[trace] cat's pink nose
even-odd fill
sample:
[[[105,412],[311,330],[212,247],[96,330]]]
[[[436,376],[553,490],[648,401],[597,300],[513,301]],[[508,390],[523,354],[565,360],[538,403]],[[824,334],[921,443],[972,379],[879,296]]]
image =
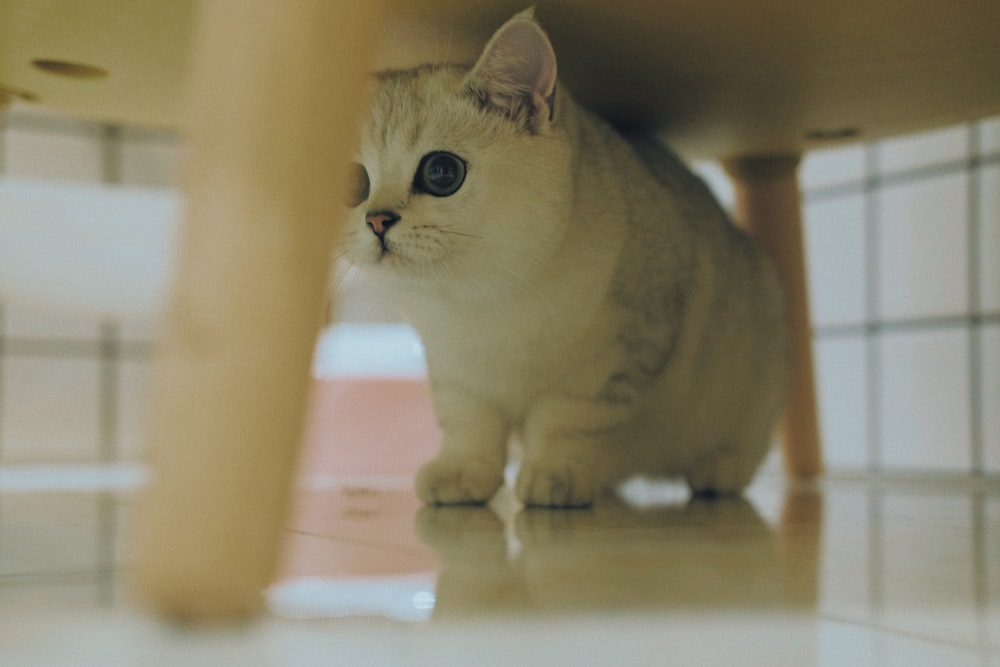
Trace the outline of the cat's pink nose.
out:
[[[368,225],[377,236],[383,236],[394,224],[400,220],[400,216],[392,211],[375,211],[367,214],[365,219]]]

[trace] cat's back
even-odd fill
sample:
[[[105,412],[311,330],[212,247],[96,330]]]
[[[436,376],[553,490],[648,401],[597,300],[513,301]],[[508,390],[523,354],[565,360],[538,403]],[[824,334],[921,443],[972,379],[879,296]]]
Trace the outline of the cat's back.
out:
[[[678,207],[681,215],[696,218],[700,224],[720,225],[726,232],[735,232],[737,236],[743,236],[732,224],[729,218],[710,189],[702,179],[692,171],[678,155],[653,137],[643,134],[620,133],[622,140],[629,146],[631,155],[649,176]]]
[[[646,337],[663,341],[677,353],[687,344],[709,345],[728,338],[717,333],[731,328],[753,342],[761,356],[777,359],[782,355],[783,297],[775,268],[769,256],[733,222],[704,181],[674,153],[652,136],[620,132],[581,107],[578,149],[590,156],[580,161],[593,166],[602,193],[617,192],[605,197],[603,221],[615,216],[625,238],[616,266],[610,297],[613,303],[631,314],[627,319],[629,328]]]
[[[775,289],[771,275],[760,277],[756,275],[747,284],[745,272],[770,274],[772,270],[770,260],[757,244],[738,228],[706,183],[675,153],[656,138],[646,134],[622,132],[609,127],[615,141],[621,144],[621,150],[608,152],[613,162],[609,170],[624,176],[621,180],[628,204],[625,214],[629,221],[632,252],[642,256],[641,248],[667,254],[681,274],[684,266],[696,271],[691,262],[706,264],[702,268],[716,274],[714,282],[726,274],[737,284],[760,287],[768,300],[772,300]],[[652,255],[647,269],[664,262]]]

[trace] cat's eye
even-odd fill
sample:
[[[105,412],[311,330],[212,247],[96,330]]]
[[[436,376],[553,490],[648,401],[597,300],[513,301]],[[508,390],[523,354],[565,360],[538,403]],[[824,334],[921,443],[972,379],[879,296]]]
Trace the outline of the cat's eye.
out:
[[[370,182],[368,174],[364,166],[358,163],[352,163],[349,165],[347,186],[345,202],[350,208],[354,208],[368,199],[370,192]]]
[[[466,175],[466,164],[460,157],[448,152],[439,151],[427,154],[422,158],[417,171],[414,184],[417,189],[437,197],[447,197],[457,192],[462,185]]]

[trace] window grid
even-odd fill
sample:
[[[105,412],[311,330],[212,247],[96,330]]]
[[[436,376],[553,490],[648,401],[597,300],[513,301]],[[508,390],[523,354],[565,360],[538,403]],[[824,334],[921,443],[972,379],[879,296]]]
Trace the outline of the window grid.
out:
[[[10,315],[0,296],[0,464],[10,461],[8,438],[4,424],[4,398],[17,388],[7,386],[6,377],[3,371],[6,359],[40,360],[57,364],[62,360],[96,360],[98,364],[97,396],[95,421],[98,435],[96,461],[91,453],[83,453],[72,462],[114,462],[120,459],[121,444],[119,430],[122,386],[121,377],[123,363],[129,361],[149,362],[153,341],[125,339],[119,323],[111,320],[95,321],[87,327],[91,334],[82,336],[76,327],[67,337],[51,331],[37,336],[10,335]],[[0,178],[17,170],[18,166],[8,150],[8,136],[19,134],[45,137],[52,140],[90,140],[98,143],[98,164],[93,166],[93,173],[101,174],[96,183],[121,186],[126,180],[123,173],[123,149],[127,136],[137,145],[172,146],[176,144],[175,136],[166,132],[126,128],[33,111],[16,106],[3,118],[0,133]],[[16,462],[49,463],[45,459],[25,460],[21,455]],[[174,184],[165,182],[156,185],[169,188]]]

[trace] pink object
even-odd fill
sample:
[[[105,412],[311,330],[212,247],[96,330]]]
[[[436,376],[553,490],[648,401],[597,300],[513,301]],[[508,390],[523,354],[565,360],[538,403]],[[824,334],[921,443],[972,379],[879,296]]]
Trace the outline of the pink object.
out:
[[[379,576],[420,572],[434,572],[439,566],[439,561],[433,550],[421,541],[416,532],[415,517],[422,505],[409,484],[350,486],[300,491],[295,497],[295,510],[291,519],[280,579],[288,580],[304,577],[340,577]]]
[[[398,325],[340,325],[323,336],[318,347],[308,412],[301,472],[307,475],[329,475],[414,474],[421,465],[435,456],[439,447],[440,437],[424,367],[419,339],[408,328]]]
[[[306,474],[411,474],[435,455],[439,444],[440,433],[435,420],[428,386],[425,380],[353,377],[349,378],[326,378],[314,380],[308,415],[303,465]]]

